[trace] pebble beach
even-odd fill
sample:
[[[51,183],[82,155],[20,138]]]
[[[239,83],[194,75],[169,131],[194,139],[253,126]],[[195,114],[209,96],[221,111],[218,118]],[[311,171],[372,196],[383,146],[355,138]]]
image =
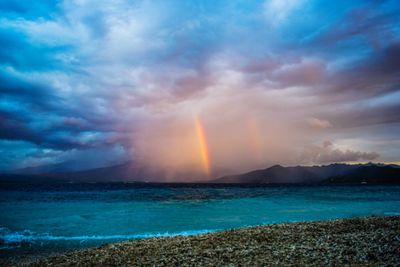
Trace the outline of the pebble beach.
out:
[[[400,266],[400,216],[375,217],[344,219],[326,221],[287,223],[264,226],[249,227],[213,233],[189,236],[162,237],[128,241],[69,253],[41,259],[22,265],[29,266],[324,266],[328,265],[339,266],[345,265],[366,266]]]

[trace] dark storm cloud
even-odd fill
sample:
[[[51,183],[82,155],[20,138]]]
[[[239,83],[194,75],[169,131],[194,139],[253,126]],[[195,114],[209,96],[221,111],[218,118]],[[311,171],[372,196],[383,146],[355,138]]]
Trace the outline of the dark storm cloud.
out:
[[[34,126],[34,123],[27,118],[4,111],[0,111],[0,139],[7,140],[23,141],[32,143],[45,148],[52,148],[62,150],[66,150],[76,148],[87,148],[106,145],[105,143],[96,140],[92,141],[79,141],[76,135],[72,134],[71,127],[68,131],[56,132],[45,128],[43,129]]]
[[[319,42],[326,46],[342,46],[347,47],[351,45],[351,41],[368,43],[372,48],[378,48],[388,42],[395,40],[396,32],[399,26],[397,22],[400,18],[400,10],[399,6],[393,8],[388,10],[379,7],[382,7],[382,3],[367,2],[364,6],[351,9],[343,18],[331,24],[328,28],[318,35],[314,41]]]
[[[326,91],[330,94],[344,94],[343,96],[349,99],[360,98],[366,98],[384,94],[399,90],[400,86],[400,43],[393,43],[381,50],[375,52],[367,58],[356,63],[341,70],[330,77],[331,87],[329,91]]]
[[[0,111],[0,138],[8,140],[24,140],[35,143],[40,143],[41,139],[39,135],[38,135],[26,126],[26,121],[19,117],[6,111]]]
[[[6,101],[10,99],[16,99],[23,103],[34,107],[38,109],[46,109],[56,106],[61,99],[52,92],[51,88],[47,87],[46,85],[34,82],[27,81],[20,77],[16,77],[5,72],[0,70],[0,99],[6,99]]]
[[[29,142],[43,148],[52,148],[62,150],[79,149],[108,146],[113,145],[108,141],[107,133],[112,131],[112,125],[113,121],[110,117],[102,116],[91,112],[92,103],[86,101],[86,106],[82,106],[77,109],[75,105],[70,106],[65,104],[69,101],[68,96],[57,94],[57,90],[42,83],[32,81],[28,81],[21,77],[16,77],[4,71],[0,73],[0,101],[8,107],[14,107],[8,110],[1,110],[0,133],[0,139]],[[79,134],[92,133],[100,133],[90,140],[79,140]],[[82,113],[83,118],[79,117]]]

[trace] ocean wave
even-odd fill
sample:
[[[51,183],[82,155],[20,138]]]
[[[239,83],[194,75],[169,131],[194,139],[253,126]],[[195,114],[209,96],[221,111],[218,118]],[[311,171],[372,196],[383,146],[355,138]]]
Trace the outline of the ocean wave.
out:
[[[384,215],[393,216],[399,216],[400,214],[400,212],[399,212],[393,211],[395,212],[384,212]]]
[[[12,231],[5,227],[0,227],[0,249],[14,248],[24,243],[30,243],[52,241],[80,241],[78,242],[91,241],[124,240],[157,237],[184,236],[202,234],[218,231],[220,229],[214,229],[194,230],[175,232],[152,233],[134,234],[103,235],[93,235],[71,236],[57,236],[46,233],[36,233],[32,231],[28,230],[18,231]]]

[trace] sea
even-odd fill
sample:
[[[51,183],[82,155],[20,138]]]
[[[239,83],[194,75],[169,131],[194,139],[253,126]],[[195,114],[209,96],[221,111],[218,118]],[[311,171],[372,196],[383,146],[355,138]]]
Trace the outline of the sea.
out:
[[[0,258],[5,259],[13,257],[28,257],[38,255],[49,255],[96,246],[108,243],[141,238],[182,235],[191,235],[249,226],[274,224],[286,222],[325,220],[366,216],[400,215],[400,186],[355,185],[349,186],[264,185],[260,186],[250,185],[165,184],[106,183],[96,184],[14,184],[0,184]]]

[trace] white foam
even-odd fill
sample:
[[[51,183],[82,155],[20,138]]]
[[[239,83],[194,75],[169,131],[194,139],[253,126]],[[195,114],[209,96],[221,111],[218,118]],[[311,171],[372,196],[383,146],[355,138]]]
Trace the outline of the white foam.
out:
[[[395,216],[399,216],[400,214],[400,212],[384,212],[384,215]]]
[[[41,234],[32,232],[28,230],[13,232],[6,228],[0,226],[0,239],[6,244],[13,244],[25,242],[48,241],[74,241],[97,240],[124,240],[157,237],[184,236],[202,234],[206,233],[215,232],[219,229],[212,229],[196,230],[176,232],[152,233],[135,234],[121,235],[94,235],[72,236],[56,236],[46,233]]]

